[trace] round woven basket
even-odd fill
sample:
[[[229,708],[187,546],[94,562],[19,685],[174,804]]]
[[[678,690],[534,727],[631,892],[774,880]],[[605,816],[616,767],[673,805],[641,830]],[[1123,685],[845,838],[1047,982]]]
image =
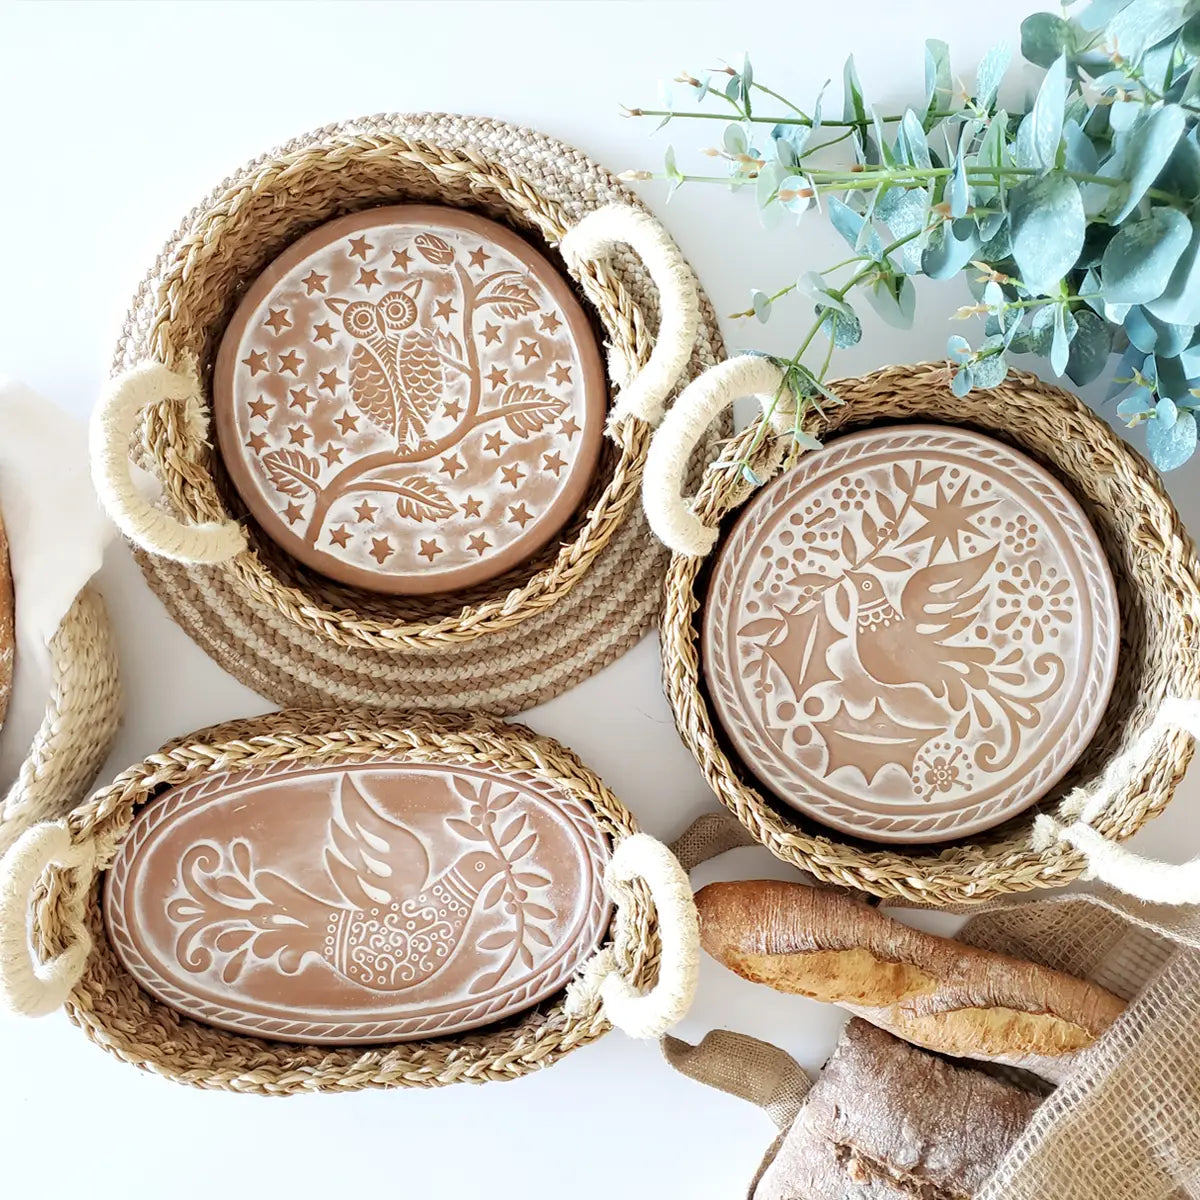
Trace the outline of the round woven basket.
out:
[[[557,694],[619,656],[653,624],[667,555],[650,537],[637,498],[651,426],[632,416],[611,427],[594,486],[558,541],[503,577],[471,590],[433,597],[385,597],[338,585],[282,553],[249,518],[207,438],[207,412],[166,399],[148,408],[130,455],[161,482],[165,509],[184,524],[245,521],[249,548],[217,566],[186,563],[134,548],[147,579],[178,622],[220,664],[256,691],[283,705],[357,705],[514,713]],[[615,202],[641,208],[616,179],[578,151],[535,132],[484,119],[430,114],[378,116],[319,129],[237,170],[189,215],[161,253],[136,295],[114,358],[114,375],[147,361],[198,375],[208,409],[211,366],[223,331],[245,287],[289,244],[314,226],[351,211],[409,201],[468,207],[510,226],[562,267],[555,245],[585,214]],[[640,257],[621,251],[604,264],[590,263],[573,279],[600,338],[609,345],[610,374],[620,383],[647,362],[659,321],[658,294]],[[711,307],[701,296],[700,330],[683,383],[719,359],[722,350]]]
[[[1195,549],[1156,472],[1075,396],[1016,371],[999,388],[953,397],[944,363],[888,368],[832,386],[845,403],[806,427],[819,436],[894,421],[940,422],[969,427],[1014,446],[1052,471],[1080,503],[1103,544],[1117,588],[1123,627],[1117,681],[1099,729],[1067,777],[1037,807],[969,841],[903,851],[833,835],[771,797],[737,759],[715,723],[700,671],[698,624],[711,558],[675,554],[669,567],[661,629],[665,688],[678,728],[719,800],[776,856],[829,883],[925,904],[973,903],[1008,893],[1065,885],[1085,871],[1083,855],[1062,841],[1037,849],[1033,819],[1043,811],[1070,821],[1077,813],[1062,803],[1067,793],[1095,782],[1107,764],[1147,730],[1167,698],[1200,696],[1200,578]],[[1099,835],[1120,842],[1167,805],[1192,756],[1192,740],[1183,730],[1166,733],[1093,823]],[[702,483],[692,510],[709,527],[725,523],[756,489],[731,468],[711,467]],[[751,459],[756,474],[766,481],[780,470],[786,439],[767,439]],[[724,456],[737,461],[751,444],[751,430]]]
[[[318,763],[324,759],[401,755],[410,763],[483,763],[549,781],[586,806],[604,835],[614,842],[637,831],[634,819],[597,777],[566,748],[523,727],[483,718],[355,712],[348,714],[287,712],[219,725],[174,742],[123,773],[68,816],[71,853],[91,866],[47,871],[33,893],[32,943],[45,961],[66,951],[84,929],[91,940],[82,975],[66,999],[67,1014],[93,1041],[122,1060],[165,1077],[202,1088],[275,1095],[391,1087],[424,1087],[515,1078],[550,1064],[611,1028],[598,1007],[592,1004],[580,1015],[567,1016],[564,992],[507,1021],[463,1035],[387,1045],[337,1047],[274,1042],[218,1029],[185,1017],[143,991],[114,954],[100,909],[101,874],[112,862],[138,808],[165,788],[193,781],[211,771],[230,771],[279,762]],[[657,977],[660,949],[653,909],[640,881],[631,885],[607,936],[619,970],[636,986],[650,986]]]

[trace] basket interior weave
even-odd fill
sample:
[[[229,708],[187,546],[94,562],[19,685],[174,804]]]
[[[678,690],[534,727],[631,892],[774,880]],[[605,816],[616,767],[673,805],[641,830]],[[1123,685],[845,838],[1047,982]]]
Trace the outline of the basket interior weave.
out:
[[[110,865],[137,809],[167,787],[192,781],[212,770],[233,770],[279,761],[314,762],[328,756],[400,756],[415,762],[486,762],[510,773],[529,772],[547,779],[586,805],[609,840],[637,832],[634,819],[597,777],[564,747],[523,727],[478,717],[288,711],[216,726],[172,744],[126,771],[69,816],[74,841],[93,840],[99,858],[85,917],[94,943],[83,977],[67,1002],[68,1015],[93,1041],[126,1062],[196,1087],[268,1094],[353,1090],[370,1087],[429,1086],[514,1078],[542,1068],[610,1028],[596,1008],[578,1018],[565,1015],[562,993],[508,1020],[464,1035],[372,1046],[306,1045],[272,1041],[221,1030],[184,1016],[142,990],[117,957],[108,938],[100,906],[103,869]],[[641,886],[607,936],[625,972],[639,984],[648,985],[656,978],[660,947],[648,897]],[[34,903],[34,934],[44,955],[63,949],[64,877],[54,872]]]
[[[1117,588],[1122,625],[1117,681],[1099,728],[1069,774],[1036,807],[973,839],[931,847],[887,848],[832,833],[799,815],[762,789],[737,757],[714,721],[698,663],[699,617],[711,562],[674,556],[669,572],[662,624],[665,686],[681,733],[721,801],[775,854],[827,882],[852,886],[877,895],[938,904],[981,901],[1000,894],[1065,884],[1080,874],[1084,862],[1074,850],[1060,845],[1038,852],[1032,846],[1032,823],[1038,811],[1056,811],[1067,792],[1096,778],[1116,751],[1129,745],[1169,695],[1200,695],[1200,651],[1197,640],[1200,597],[1195,550],[1155,471],[1074,396],[1017,372],[998,388],[954,398],[944,364],[890,368],[834,385],[846,402],[810,429],[822,436],[893,422],[939,422],[973,429],[1011,445],[1049,469],[1080,503],[1102,542]],[[1125,787],[1096,824],[1104,835],[1121,841],[1167,804],[1191,757],[1191,739],[1175,733],[1166,738],[1139,777]],[[707,523],[725,525],[753,490],[736,472],[716,468],[707,474],[695,506]],[[780,469],[783,446],[765,446],[755,466],[760,477],[769,478]]]

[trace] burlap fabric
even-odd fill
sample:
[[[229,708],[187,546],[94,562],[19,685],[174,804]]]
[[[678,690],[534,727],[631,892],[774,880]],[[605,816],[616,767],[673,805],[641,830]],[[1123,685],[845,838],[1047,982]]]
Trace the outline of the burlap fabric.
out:
[[[952,396],[946,364],[891,367],[831,385],[846,403],[813,417],[808,427],[822,437],[887,421],[933,421],[968,426],[1006,442],[1050,468],[1079,502],[1099,535],[1116,582],[1123,626],[1117,681],[1099,729],[1068,776],[1035,808],[969,841],[907,850],[864,843],[823,830],[767,794],[729,748],[714,719],[700,672],[698,623],[711,559],[677,552],[669,565],[661,627],[664,687],[679,730],[716,796],[773,854],[826,883],[849,886],[872,894],[930,904],[979,903],[1003,894],[1060,886],[1078,877],[1087,865],[1081,853],[1060,841],[1042,844],[1035,835],[1034,817],[1048,812],[1068,824],[1078,816],[1080,797],[1150,727],[1168,697],[1200,697],[1200,575],[1195,548],[1155,471],[1076,397],[1026,374],[1013,371],[1002,385],[961,398]],[[1192,756],[1191,738],[1171,729],[1119,784],[1092,825],[1102,837],[1120,842],[1168,803]],[[691,509],[711,528],[732,518],[755,490],[737,469],[717,463],[708,470]],[[760,478],[768,481],[781,467],[788,440],[769,436],[751,459]],[[735,463],[749,450],[755,432],[749,429],[722,455],[721,464]]]
[[[220,566],[185,565],[135,550],[147,579],[179,624],[219,663],[251,688],[282,705],[356,705],[513,713],[556,695],[618,657],[652,626],[668,555],[649,535],[637,497],[650,428],[632,417],[612,432],[593,489],[561,540],[500,580],[451,596],[407,599],[375,596],[336,585],[286,557],[249,522],[250,548]],[[469,206],[510,225],[555,258],[554,245],[586,213],[615,202],[638,204],[614,177],[577,150],[537,133],[492,120],[441,114],[392,115],[346,122],[302,136],[238,170],[185,218],[137,292],[114,358],[114,375],[148,359],[178,370],[196,366],[205,385],[219,338],[244,287],[289,242],[326,219],[365,207],[408,200]],[[194,414],[165,402],[150,410],[133,455],[163,483],[164,504],[178,519],[195,523],[246,516]],[[610,351],[610,372],[619,379],[646,361],[658,321],[657,296],[641,260],[627,252],[584,272],[577,282]],[[702,299],[700,333],[685,381],[719,359],[723,351],[711,307]]]

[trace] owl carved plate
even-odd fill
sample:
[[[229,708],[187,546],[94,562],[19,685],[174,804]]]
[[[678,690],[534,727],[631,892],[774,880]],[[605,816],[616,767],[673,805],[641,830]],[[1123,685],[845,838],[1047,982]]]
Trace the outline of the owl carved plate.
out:
[[[536,249],[505,227],[460,209],[407,205],[363,211],[322,225],[291,245],[249,288],[222,339],[213,376],[214,407],[220,452],[238,493],[265,533],[293,557],[334,580],[377,592],[414,595],[448,591],[486,581],[525,560],[553,538],[580,505],[596,467],[608,401],[603,366],[588,320],[565,279]]]
[[[1119,638],[1116,592],[1105,556],[1081,509],[1052,475],[1005,445],[970,431],[940,426],[899,426],[839,438],[772,482],[745,508],[718,553],[704,613],[702,652],[707,686],[720,724],[749,769],[786,804],[837,830],[877,842],[934,842],[967,835],[1000,823],[1038,800],[1067,772],[1098,726],[1115,678]]]

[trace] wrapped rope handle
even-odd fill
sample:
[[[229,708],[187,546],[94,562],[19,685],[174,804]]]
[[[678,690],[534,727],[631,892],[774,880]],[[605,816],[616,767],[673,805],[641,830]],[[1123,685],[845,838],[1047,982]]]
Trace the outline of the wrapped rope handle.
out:
[[[194,363],[177,372],[158,362],[147,359],[114,379],[95,409],[90,428],[90,452],[94,485],[105,510],[126,537],[146,551],[175,561],[194,564],[220,564],[237,556],[248,547],[245,531],[237,521],[229,520],[189,524],[145,499],[130,474],[129,447],[139,417],[146,408],[168,401],[182,405],[194,439],[204,441],[209,433],[204,392]],[[647,364],[630,379],[610,361],[610,371],[620,388],[608,419],[611,426],[631,416],[655,425],[661,417],[665,402],[691,357],[699,326],[699,296],[694,274],[665,230],[652,216],[628,205],[611,205],[589,214],[562,238],[561,252],[578,273],[588,262],[606,257],[621,243],[630,246],[643,260],[660,295],[660,328]]]
[[[618,842],[605,873],[605,887],[616,906],[614,942],[629,938],[629,918],[616,885],[640,880],[648,886],[655,908],[662,949],[658,981],[650,991],[641,994],[621,972],[611,945],[594,956],[567,990],[566,1015],[579,1018],[598,1006],[611,1024],[633,1038],[658,1038],[687,1014],[695,995],[699,962],[699,923],[688,876],[666,845],[641,832]]]
[[[743,397],[756,396],[764,412],[771,411],[772,426],[781,432],[792,428],[795,399],[785,386],[783,372],[767,357],[746,354],[733,357],[708,369],[684,389],[655,433],[648,451],[643,484],[643,503],[651,529],[673,553],[703,558],[714,546],[718,532],[697,517],[681,493],[690,457],[708,428],[721,413]],[[767,398],[779,396],[773,410],[769,410]]]

